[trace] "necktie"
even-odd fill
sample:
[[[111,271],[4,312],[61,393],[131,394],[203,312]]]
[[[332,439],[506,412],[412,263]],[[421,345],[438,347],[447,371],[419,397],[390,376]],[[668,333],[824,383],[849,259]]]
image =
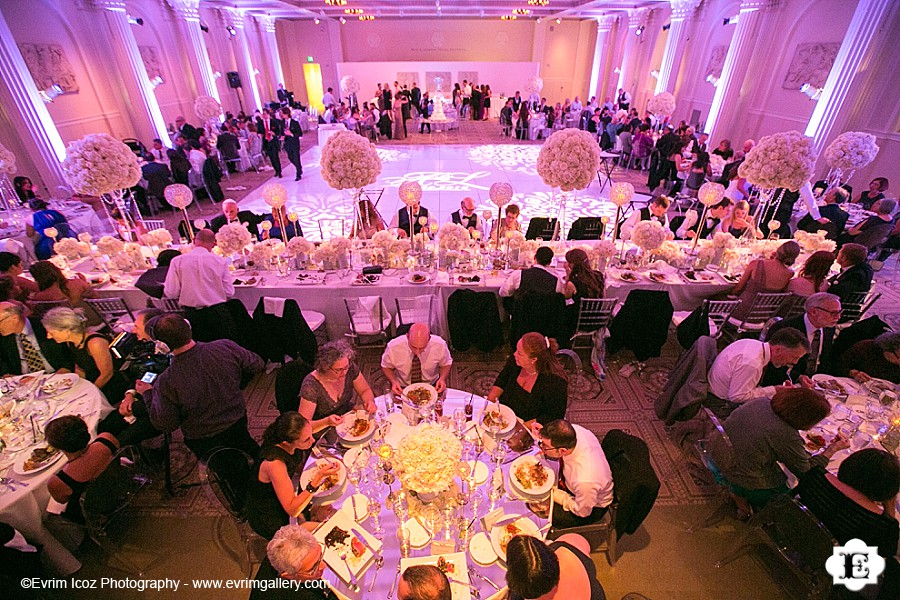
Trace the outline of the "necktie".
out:
[[[420,383],[423,379],[422,366],[420,357],[416,354],[413,354],[411,367],[409,384]]]
[[[19,339],[22,347],[24,358],[28,367],[31,372],[36,372],[44,369],[45,367],[43,359],[40,353],[28,339],[24,333],[19,334]]]
[[[559,462],[558,485],[559,489],[564,491],[568,491],[565,481],[564,468],[564,458],[560,455]]]
[[[810,352],[807,361],[807,375],[811,376],[816,372],[820,358],[821,342],[822,329],[816,329],[812,339]]]

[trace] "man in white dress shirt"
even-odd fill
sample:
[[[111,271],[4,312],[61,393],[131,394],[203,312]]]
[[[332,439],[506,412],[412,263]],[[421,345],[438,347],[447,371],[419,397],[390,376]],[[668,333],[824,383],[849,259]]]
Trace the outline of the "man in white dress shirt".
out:
[[[770,364],[776,368],[795,366],[809,351],[810,345],[806,335],[795,328],[785,328],[773,334],[767,343],[754,339],[743,339],[735,341],[724,349],[716,358],[708,374],[710,395],[714,397],[710,399],[711,408],[716,411],[715,398],[726,402],[722,413],[726,414],[741,404],[753,399],[765,397],[771,398],[776,390],[776,386],[759,386],[765,367]]]
[[[422,382],[432,383],[439,394],[447,388],[447,380],[452,364],[452,358],[447,343],[441,338],[430,333],[428,325],[424,323],[417,323],[412,325],[406,335],[395,338],[388,343],[383,354],[381,364],[383,371],[390,383],[392,392],[397,395],[402,394],[403,389],[409,384]]]
[[[538,423],[532,426],[533,432],[539,436],[539,445],[544,457],[560,461],[559,481],[552,491],[552,501],[557,505],[553,507],[553,527],[557,529],[586,525],[600,521],[614,499],[612,473],[598,438],[589,430],[561,419],[553,421],[542,427]]]
[[[164,286],[164,297],[177,299],[182,307],[196,309],[206,308],[225,303],[234,293],[233,279],[229,271],[227,261],[223,258],[211,253],[216,244],[215,234],[211,230],[205,229],[196,233],[192,250],[173,259],[168,271]]]

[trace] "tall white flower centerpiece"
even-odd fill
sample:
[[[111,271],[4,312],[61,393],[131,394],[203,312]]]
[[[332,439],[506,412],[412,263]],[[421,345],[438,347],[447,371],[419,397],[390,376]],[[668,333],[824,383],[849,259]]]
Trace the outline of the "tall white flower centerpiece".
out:
[[[712,182],[707,182],[702,185],[698,191],[698,198],[703,207],[702,213],[699,219],[700,223],[691,248],[692,252],[696,249],[705,220],[708,209],[717,204],[724,198],[725,188],[720,184]]]
[[[537,159],[537,171],[544,183],[553,188],[561,191],[557,222],[560,233],[565,230],[565,209],[567,193],[587,188],[593,180],[600,166],[600,150],[592,135],[586,131],[573,128],[559,130],[552,134],[542,146]]]
[[[788,131],[765,136],[759,142],[746,156],[738,171],[739,175],[760,189],[761,201],[756,214],[757,225],[770,217],[769,210],[776,206],[784,190],[797,191],[810,179],[813,173],[817,155],[813,139],[797,131]],[[778,194],[776,199],[776,190],[781,190]]]
[[[202,95],[195,98],[194,107],[195,113],[203,124],[209,134],[212,134],[218,130],[223,112],[222,107],[218,100],[210,96]],[[213,144],[216,141],[212,140]]]
[[[350,106],[356,105],[356,95],[359,91],[361,87],[359,82],[353,75],[344,75],[340,82],[340,86],[343,96],[347,98]]]
[[[66,151],[66,158],[62,164],[65,179],[76,193],[100,197],[106,206],[113,206],[118,209],[124,220],[127,233],[130,239],[133,227],[125,202],[125,196],[129,189],[138,183],[142,174],[136,155],[127,145],[107,134],[90,134],[69,144]]]
[[[399,479],[404,488],[415,495],[424,502],[432,500],[449,489],[458,470],[458,466],[461,459],[462,449],[461,443],[451,431],[437,425],[428,423],[418,427],[400,441],[394,455],[394,466]]]
[[[9,210],[18,204],[18,199],[15,194],[14,189],[10,183],[9,179],[17,170],[15,155],[0,142],[0,199],[4,209]]]
[[[847,132],[840,134],[825,150],[824,155],[830,170],[826,176],[827,190],[828,191],[850,180],[856,170],[865,167],[873,161],[879,150],[875,136],[870,134],[859,132]]]
[[[494,182],[489,189],[489,198],[498,208],[498,219],[502,217],[502,208],[511,201],[514,193],[511,184],[504,182]],[[495,248],[499,250],[500,246],[500,227],[496,226],[496,231]]]
[[[320,164],[322,177],[331,188],[339,191],[354,190],[353,197],[354,228],[357,237],[364,236],[366,228],[361,221],[362,217],[359,210],[359,202],[364,187],[373,184],[381,172],[382,164],[374,144],[364,137],[349,131],[342,131],[330,136],[323,148]]]
[[[662,92],[650,98],[647,103],[647,111],[657,117],[660,123],[666,118],[674,114],[676,107],[675,97],[670,92]]]
[[[409,215],[409,228],[408,235],[412,243],[415,240],[414,235],[415,224],[413,218],[413,206],[420,202],[423,192],[420,184],[415,181],[404,181],[398,188],[398,195],[401,201],[406,205]],[[414,243],[412,249],[415,250]]]
[[[244,248],[252,243],[252,237],[250,233],[244,225],[240,223],[229,223],[220,228],[215,234],[216,244],[222,255],[233,258],[243,252]]]
[[[189,239],[193,242],[193,230],[186,208],[190,205],[193,200],[193,192],[187,185],[177,183],[168,185],[164,191],[164,198],[172,207],[181,210],[184,225]]]
[[[283,185],[276,183],[270,183],[263,187],[261,193],[264,201],[272,210],[273,216],[277,216],[278,221],[278,225],[281,231],[283,244],[287,244],[287,235],[286,226],[284,222],[284,213],[281,209],[285,206],[288,196],[287,190]]]
[[[645,263],[649,261],[651,252],[660,247],[666,240],[666,233],[662,224],[654,220],[648,220],[637,223],[632,231],[631,238],[632,242],[642,250],[642,258]]]

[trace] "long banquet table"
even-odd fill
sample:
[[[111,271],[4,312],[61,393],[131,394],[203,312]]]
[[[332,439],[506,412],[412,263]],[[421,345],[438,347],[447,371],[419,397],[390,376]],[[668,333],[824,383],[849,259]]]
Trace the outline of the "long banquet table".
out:
[[[387,598],[396,577],[400,560],[400,550],[397,532],[400,526],[399,520],[391,507],[386,506],[387,486],[379,482],[374,489],[383,505],[380,514],[381,526],[385,531],[381,553],[384,559],[383,567],[376,570],[375,565],[371,563],[358,578],[359,591],[355,592],[330,569],[326,569],[324,577],[340,593],[355,600],[365,598]],[[536,444],[530,451],[521,454],[509,452],[501,466],[506,491],[494,506],[503,510],[504,515],[522,515],[528,517],[545,533],[550,521],[535,516],[527,508],[524,501],[516,496],[508,481],[508,471],[511,461],[523,455],[539,455]],[[476,519],[474,527],[476,533],[484,531],[481,520],[491,508],[488,491],[494,466],[488,449],[493,441],[486,438],[486,448],[479,460],[488,466],[489,474],[486,483],[477,486],[483,495],[483,502],[477,513],[473,515],[471,503],[463,509],[463,515],[468,519]],[[486,401],[482,398],[460,390],[449,389],[444,404],[444,418],[451,418],[455,410],[463,408],[468,398],[473,397],[473,420],[479,423]],[[488,566],[478,565],[467,551],[467,565],[502,589],[505,585],[506,566],[499,558]],[[355,493],[353,487],[347,482],[339,494],[331,503],[334,508],[343,510],[352,518],[355,509],[349,505],[343,508],[343,503]],[[479,589],[481,598],[488,598],[497,591],[483,580],[476,577],[469,577],[471,585]],[[411,550],[410,558],[426,557],[432,554],[429,542],[422,548]],[[468,590],[457,584],[452,584],[453,598],[469,598]],[[395,448],[403,432],[389,432],[384,440]],[[374,530],[371,517],[365,519],[355,525],[370,533]],[[325,452],[340,457],[347,451],[339,447]],[[393,422],[402,415],[398,411],[388,418]],[[475,435],[475,428],[470,425],[467,436]],[[384,397],[375,399],[379,407],[383,405]],[[437,539],[443,540],[446,534],[442,530]],[[322,438],[319,443],[319,447],[327,447]],[[396,491],[399,487],[399,481],[391,486]],[[556,463],[547,463],[552,469],[556,469]],[[488,436],[480,428],[482,436]],[[395,586],[393,598],[397,597]],[[357,514],[363,511],[357,508]]]

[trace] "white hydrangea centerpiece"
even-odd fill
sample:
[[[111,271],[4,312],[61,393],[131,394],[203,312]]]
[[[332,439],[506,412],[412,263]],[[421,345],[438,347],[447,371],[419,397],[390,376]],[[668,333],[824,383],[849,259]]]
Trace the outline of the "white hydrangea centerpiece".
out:
[[[448,430],[430,423],[418,427],[400,441],[394,455],[394,465],[398,476],[404,488],[414,491],[418,494],[435,494],[443,492],[449,488],[457,472],[462,450],[461,442]]]
[[[675,98],[670,92],[663,92],[651,97],[647,104],[647,111],[658,116],[671,116],[675,111],[676,105]]]
[[[631,239],[633,243],[646,252],[654,250],[660,247],[666,238],[666,233],[662,225],[656,220],[639,221],[632,230]]]
[[[381,161],[377,153],[375,145],[362,136],[350,131],[342,131],[330,136],[322,150],[321,163],[321,173],[323,178],[332,189],[340,190],[351,189],[358,190],[375,182],[382,169]]]
[[[850,171],[863,168],[873,161],[879,150],[875,136],[870,134],[859,132],[846,132],[841,134],[831,142],[825,151],[824,156],[829,167],[846,171]]]
[[[14,175],[17,170],[15,155],[0,142],[0,175],[8,175],[6,176]]]
[[[537,170],[545,184],[551,187],[558,188],[564,192],[583,189],[589,186],[595,176],[600,164],[600,154],[599,147],[590,133],[574,128],[558,130],[550,136],[541,148],[537,162]]]
[[[759,142],[746,156],[738,171],[739,175],[753,184],[763,188],[783,188],[796,192],[812,176],[817,155],[813,140],[797,131],[787,131],[765,136]]]
[[[217,246],[225,256],[233,255],[241,251],[245,247],[252,242],[252,236],[245,226],[239,223],[229,223],[220,228],[215,237]]]
[[[340,85],[341,89],[344,96],[349,96],[358,93],[360,89],[360,83],[353,75],[346,75],[341,78]]]
[[[107,134],[90,134],[69,144],[66,151],[66,159],[62,162],[63,173],[68,184],[78,193],[93,196],[100,196],[119,190],[130,188],[137,184],[142,174],[135,154],[127,145]]]
[[[200,120],[204,123],[213,119],[217,119],[222,113],[222,107],[218,100],[210,96],[202,95],[195,99],[194,107],[195,113]]]

